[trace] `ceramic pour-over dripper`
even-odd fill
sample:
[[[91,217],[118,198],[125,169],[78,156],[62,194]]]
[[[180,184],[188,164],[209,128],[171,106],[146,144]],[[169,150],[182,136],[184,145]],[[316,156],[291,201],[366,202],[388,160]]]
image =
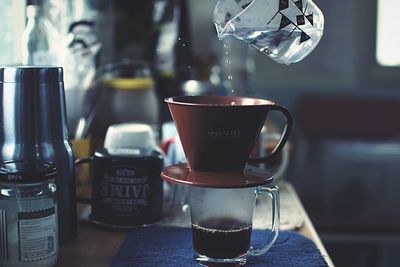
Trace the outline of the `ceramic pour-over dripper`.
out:
[[[262,163],[279,155],[287,140],[292,126],[292,118],[287,109],[269,100],[230,96],[184,96],[169,98],[165,100],[168,104],[173,119],[175,123],[187,159],[191,170],[196,171],[242,171],[247,163]],[[250,159],[249,155],[255,143],[263,125],[270,111],[278,111],[282,113],[286,119],[286,124],[280,139],[271,154],[265,158]]]
[[[273,245],[278,235],[279,229],[279,201],[278,188],[264,187],[273,180],[273,176],[263,177],[250,176],[242,173],[247,162],[262,162],[274,157],[281,151],[288,138],[292,124],[291,114],[283,107],[275,104],[269,100],[228,96],[185,96],[166,99],[190,167],[186,164],[173,165],[165,168],[161,173],[161,177],[165,180],[173,183],[190,185],[190,208],[194,255],[195,260],[202,263],[245,264],[248,256],[258,256],[267,252]],[[281,137],[272,153],[266,158],[248,159],[250,152],[269,112],[275,110],[280,111],[286,118],[286,124]],[[263,244],[255,248],[250,245],[250,240],[252,225],[254,206],[259,195],[268,195],[272,201],[272,226]]]

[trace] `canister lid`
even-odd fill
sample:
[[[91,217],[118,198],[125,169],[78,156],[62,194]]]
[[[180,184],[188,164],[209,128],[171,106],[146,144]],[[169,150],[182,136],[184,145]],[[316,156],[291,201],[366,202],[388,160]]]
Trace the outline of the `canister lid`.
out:
[[[43,161],[38,160],[36,161],[11,161],[5,162],[0,165],[0,182],[22,183],[26,183],[45,180],[55,178],[58,172],[55,164]]]
[[[130,154],[128,151],[131,150],[131,151],[139,149],[157,149],[156,139],[153,131],[150,125],[145,124],[141,123],[125,123],[112,125],[107,129],[107,131],[104,144],[104,148],[106,148],[110,154],[119,154],[125,150]]]
[[[63,82],[63,68],[56,66],[7,66],[0,68],[0,83],[28,83],[32,84],[45,83],[56,83]]]

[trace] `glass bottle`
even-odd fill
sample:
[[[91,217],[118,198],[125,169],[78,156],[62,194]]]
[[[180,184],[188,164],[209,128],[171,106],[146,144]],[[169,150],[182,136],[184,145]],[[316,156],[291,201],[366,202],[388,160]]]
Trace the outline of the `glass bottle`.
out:
[[[49,20],[46,18],[42,7],[38,5],[28,5],[26,10],[27,20],[27,24],[22,36],[22,63],[25,65],[45,65],[54,64],[56,61],[56,47],[59,43],[58,32]]]
[[[41,161],[12,161],[3,163],[0,167],[0,266],[7,267],[48,267],[53,266],[57,263],[58,251],[58,235],[56,186],[55,181],[57,174],[57,170],[54,164]]]

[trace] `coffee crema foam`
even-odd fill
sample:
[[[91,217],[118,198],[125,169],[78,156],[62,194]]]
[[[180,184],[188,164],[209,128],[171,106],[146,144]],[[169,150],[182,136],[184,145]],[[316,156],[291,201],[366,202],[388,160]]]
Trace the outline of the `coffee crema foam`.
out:
[[[198,225],[198,224],[195,223],[191,226],[199,230],[211,233],[221,232],[228,233],[235,233],[240,232],[244,230],[248,230],[252,228],[252,225],[248,225],[248,226],[235,229],[216,229],[216,227],[210,228]]]

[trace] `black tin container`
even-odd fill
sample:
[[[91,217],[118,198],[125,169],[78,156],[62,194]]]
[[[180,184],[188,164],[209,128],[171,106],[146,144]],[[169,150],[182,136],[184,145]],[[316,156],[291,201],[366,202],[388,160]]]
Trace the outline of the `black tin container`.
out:
[[[93,156],[87,159],[81,159],[76,162],[78,164],[91,162],[92,194],[91,202],[92,206],[91,220],[94,224],[111,229],[131,229],[156,223],[162,219],[163,184],[160,174],[163,167],[163,156],[158,150],[151,150],[135,149],[136,153],[111,154],[105,149],[101,149],[94,152]]]

